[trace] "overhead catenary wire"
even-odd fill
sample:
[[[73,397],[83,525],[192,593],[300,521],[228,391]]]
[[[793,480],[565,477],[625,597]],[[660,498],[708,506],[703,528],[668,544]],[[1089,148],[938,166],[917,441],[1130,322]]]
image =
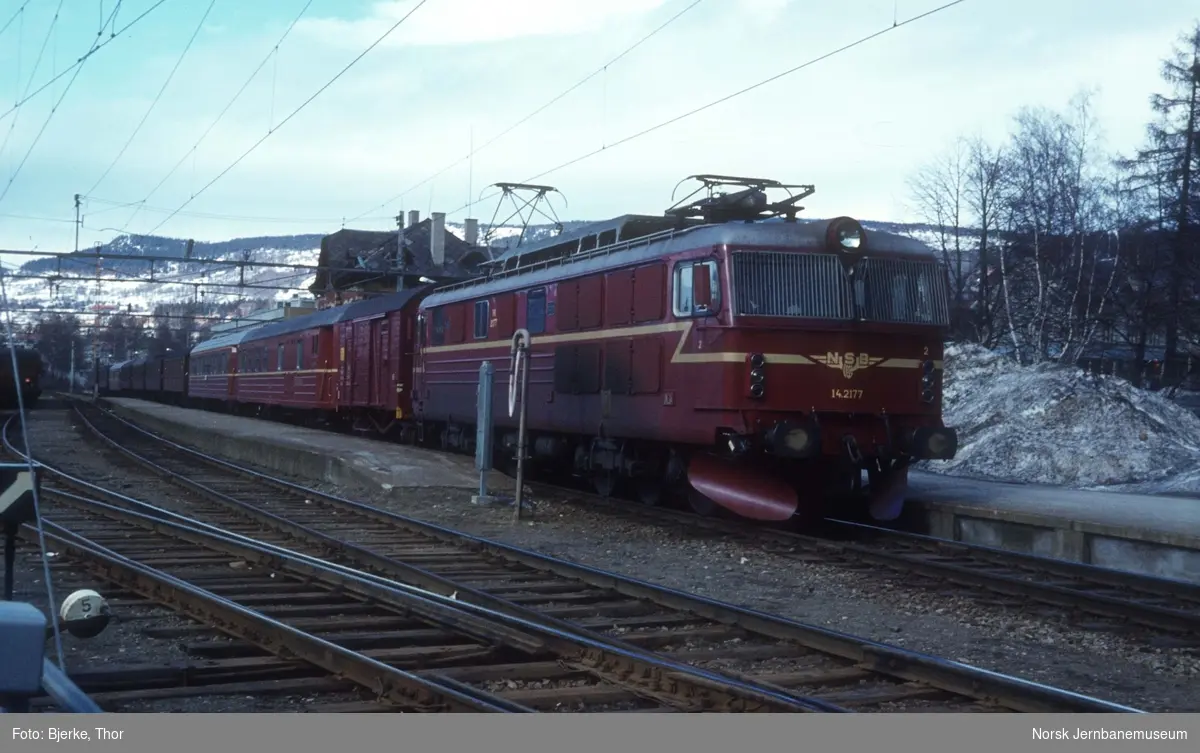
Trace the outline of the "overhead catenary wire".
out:
[[[126,222],[126,226],[131,225],[136,215],[146,207],[142,206],[152,198],[157,192],[200,146],[237,101],[270,60],[275,57],[278,50],[311,6],[314,0],[306,0],[305,4],[270,50],[216,117],[208,126],[190,149],[184,153],[171,169],[164,176],[146,195],[140,202],[133,202],[125,206],[138,206],[134,213]]]
[[[271,129],[216,176],[191,196],[147,233],[150,236],[232,170],[271,136],[277,132],[287,123],[338,80],[371,51],[394,33],[400,26],[430,0],[420,0],[416,5],[322,86]]]
[[[650,134],[790,75],[841,54],[891,32],[961,4],[967,0],[953,0],[938,7],[899,22],[894,22],[881,29],[831,51],[810,59],[800,64],[693,109],[593,150],[523,180],[522,183],[530,183],[548,175],[579,163],[597,155]],[[483,201],[500,196],[502,192],[495,192],[477,200]],[[467,209],[468,204],[447,213],[448,217]]]
[[[60,0],[44,38],[28,80],[23,96],[27,95],[32,87],[34,79],[42,61],[46,48],[57,25],[63,5],[66,0]],[[16,128],[20,115],[19,110],[14,116],[8,132],[0,146],[0,155],[3,155]]]
[[[0,29],[0,34],[3,34],[21,15],[32,0],[25,0],[18,8],[4,25]]]
[[[183,49],[175,64],[168,74],[162,85],[136,127],[113,160],[98,179],[85,193],[91,194],[107,177],[123,156],[138,134],[159,102],[192,47],[204,24],[216,3],[216,0],[210,0],[208,5]]]
[[[356,216],[349,218],[346,222],[352,222],[362,219],[370,213],[384,209],[419,188],[436,179],[450,170],[468,161],[477,154],[541,113],[589,81],[605,72],[608,68],[674,23],[683,16],[700,4],[704,0],[695,0],[604,64],[550,100],[522,118],[477,148],[473,147],[466,156],[446,166],[437,172],[384,202]]]
[[[45,120],[30,146],[22,159],[14,170],[0,195],[0,202],[4,199],[13,184],[36,147],[53,117],[71,89],[83,68],[83,64],[103,45],[94,41],[88,52],[83,55],[78,63],[67,70],[73,69],[74,73]],[[159,2],[139,16],[122,30],[123,31],[147,16],[153,10],[166,1],[159,0]],[[109,18],[109,24],[115,15],[116,8]],[[117,8],[121,5],[118,1]],[[115,38],[115,34],[110,40]]]
[[[109,39],[96,43],[72,65],[66,68],[41,85],[38,89],[16,102],[12,107],[0,114],[0,120],[19,110],[22,106],[49,88],[60,79],[73,71],[77,71],[87,60],[126,32],[166,2],[168,0],[158,0],[152,6],[133,19],[130,23],[111,33]],[[111,25],[121,4],[119,0],[107,24]],[[102,36],[103,28],[97,38]]]

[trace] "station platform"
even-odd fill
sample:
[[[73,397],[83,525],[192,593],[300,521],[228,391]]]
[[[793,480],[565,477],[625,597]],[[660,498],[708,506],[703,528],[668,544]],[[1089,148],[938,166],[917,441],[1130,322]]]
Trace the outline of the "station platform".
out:
[[[1151,575],[1200,583],[1200,499],[1074,490],[1050,486],[997,483],[912,471],[910,475],[910,492],[904,527],[937,537]],[[131,398],[106,398],[116,412],[146,428],[197,449],[309,480],[374,488],[458,488],[477,492],[480,479],[472,458],[274,422],[169,406]],[[490,493],[510,496],[516,488],[512,479],[493,470],[486,478]]]
[[[184,408],[129,398],[105,398],[106,403],[119,415],[151,431],[200,451],[306,479],[371,488],[452,488],[479,492],[479,475],[470,456],[456,455],[321,430],[293,426],[281,423]],[[491,471],[487,478],[490,493],[509,494],[516,490],[514,482],[499,472]]]
[[[1075,490],[1043,485],[990,482],[914,471],[910,472],[907,521],[931,536],[1150,575],[1200,583],[1200,499],[1112,492]]]

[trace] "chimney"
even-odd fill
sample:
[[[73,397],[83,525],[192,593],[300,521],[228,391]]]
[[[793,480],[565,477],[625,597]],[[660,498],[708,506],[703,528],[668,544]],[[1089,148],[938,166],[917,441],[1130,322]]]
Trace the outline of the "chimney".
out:
[[[464,238],[465,242],[472,246],[477,245],[478,239],[478,219],[466,219],[464,223]]]
[[[408,226],[414,226],[420,223],[420,214],[418,210],[410,210],[408,213]]]
[[[431,260],[435,268],[441,268],[445,263],[445,213],[437,212],[431,213],[430,240],[430,248]]]

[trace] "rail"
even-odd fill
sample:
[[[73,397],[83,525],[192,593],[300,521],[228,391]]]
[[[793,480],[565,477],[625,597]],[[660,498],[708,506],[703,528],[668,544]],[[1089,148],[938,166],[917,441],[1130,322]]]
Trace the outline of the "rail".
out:
[[[641,599],[690,615],[748,631],[760,637],[793,642],[821,654],[841,657],[873,672],[909,681],[928,683],[949,693],[979,698],[999,699],[1011,710],[1049,710],[1134,711],[1130,708],[857,637],[654,585],[644,581],[590,568],[409,518],[275,478],[173,443],[109,413],[104,414],[146,443],[146,452],[152,447],[171,448],[180,455],[172,464],[193,474],[202,466],[209,466],[202,474],[211,480],[213,469],[224,469],[248,481],[253,479],[280,491],[291,491],[312,512],[320,503],[338,510],[341,531],[353,525],[351,513],[363,518],[362,529],[380,529],[385,523],[404,533],[407,542],[416,532],[458,549],[434,549],[431,542],[409,544],[420,557],[459,563],[453,566],[470,569],[485,556],[493,568],[522,566],[632,598]],[[411,565],[391,561],[392,576],[425,579],[421,585],[466,601],[488,599],[493,607],[499,599],[486,590],[480,592]],[[381,556],[370,550],[342,548],[342,553],[352,552],[349,556],[374,556],[375,565],[384,566]],[[578,585],[579,596],[593,602],[600,597],[584,594]],[[529,579],[535,574],[526,568],[520,578]],[[380,542],[383,547],[394,552],[394,544]],[[506,566],[493,560],[500,557],[512,564]],[[275,501],[282,506],[283,497],[275,495]],[[286,505],[274,509],[287,511]]]

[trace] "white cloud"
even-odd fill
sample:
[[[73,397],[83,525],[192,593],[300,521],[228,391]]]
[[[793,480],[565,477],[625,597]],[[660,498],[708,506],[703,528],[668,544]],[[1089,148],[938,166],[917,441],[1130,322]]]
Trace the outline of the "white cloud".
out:
[[[570,0],[434,0],[419,8],[387,39],[390,44],[453,46],[508,41],[524,37],[569,35],[595,31],[615,21],[631,19],[655,10],[669,0],[606,0],[599,2]],[[388,0],[372,4],[370,15],[358,19],[316,18],[301,20],[296,29],[328,44],[364,48],[416,7],[414,0]]]

